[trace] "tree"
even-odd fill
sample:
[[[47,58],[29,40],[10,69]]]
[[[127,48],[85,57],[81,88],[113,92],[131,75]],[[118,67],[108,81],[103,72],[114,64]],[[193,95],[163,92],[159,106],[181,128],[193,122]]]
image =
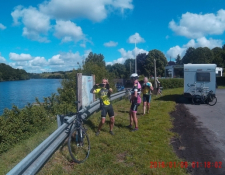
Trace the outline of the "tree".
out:
[[[106,66],[107,71],[112,72],[112,65],[110,64]]]
[[[124,63],[126,73],[125,74],[125,78],[129,78],[131,74],[135,72],[135,60],[133,59],[127,59]]]
[[[214,59],[213,54],[213,52],[207,47],[199,47],[195,49],[196,48],[189,47],[184,56],[182,60],[184,64],[190,63],[199,64],[203,64],[212,63],[213,59]]]
[[[144,74],[144,69],[143,68],[145,64],[145,62],[147,55],[146,53],[141,53],[139,54],[138,54],[136,58],[137,60],[137,73],[140,75]]]
[[[223,49],[219,47],[216,47],[212,49],[213,55],[214,55],[214,59],[213,59],[212,63],[217,64],[218,67],[224,67],[225,65],[224,66],[223,53],[224,53]]]
[[[154,75],[154,59],[156,60],[156,64],[157,70],[156,68],[157,74],[157,76],[162,76],[164,75],[165,67],[167,64],[167,60],[163,53],[161,51],[154,49],[156,50],[153,50],[149,51],[148,55],[147,55],[144,67],[143,66],[144,71],[144,75],[150,77],[152,75]]]
[[[176,60],[176,65],[182,65],[182,63],[183,65],[182,60],[179,54],[178,53]]]
[[[116,78],[125,78],[126,74],[126,69],[124,65],[119,63],[117,63],[113,65],[111,69],[113,71],[110,71],[114,73]]]
[[[93,54],[91,51],[88,56],[85,60],[83,67],[83,70],[79,70],[79,72],[81,72],[85,75],[89,75],[94,74],[95,76],[95,80],[97,84],[98,81],[98,83],[102,81],[103,78],[108,78],[111,84],[112,83],[113,85],[112,81],[114,77],[114,75],[108,71],[107,70],[105,65],[104,56],[101,54]]]
[[[213,54],[211,50],[207,47],[197,47],[199,48],[195,49],[194,54],[195,58],[191,58],[193,59],[193,63],[198,64],[205,64],[212,63],[213,59]]]
[[[101,54],[97,54],[90,52],[88,56],[85,60],[84,64],[89,63],[98,64],[100,66],[106,67],[105,66],[104,56]]]
[[[222,47],[222,48],[225,52],[225,43]]]
[[[193,63],[194,58],[194,54],[195,48],[191,47],[189,47],[186,52],[182,60],[183,63],[185,64],[189,63]]]

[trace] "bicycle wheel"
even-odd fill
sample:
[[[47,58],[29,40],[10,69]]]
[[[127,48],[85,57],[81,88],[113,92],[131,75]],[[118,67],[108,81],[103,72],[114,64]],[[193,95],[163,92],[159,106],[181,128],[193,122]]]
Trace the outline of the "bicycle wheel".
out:
[[[88,158],[90,151],[90,145],[89,138],[86,132],[85,133],[85,129],[82,129],[82,132],[76,129],[73,129],[69,136],[68,143],[69,152],[74,162],[78,163],[82,163]]]
[[[200,104],[201,102],[201,96],[199,95],[196,95],[192,96],[192,103],[195,104]]]
[[[215,105],[217,102],[217,98],[218,97],[214,96],[211,101],[208,101],[208,104],[211,106]]]

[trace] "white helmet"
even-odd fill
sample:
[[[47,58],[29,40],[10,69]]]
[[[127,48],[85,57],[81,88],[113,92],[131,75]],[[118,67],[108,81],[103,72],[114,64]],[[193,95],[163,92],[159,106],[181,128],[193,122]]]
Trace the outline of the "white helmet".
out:
[[[130,78],[134,78],[138,79],[138,77],[139,77],[137,73],[132,73],[134,74],[131,74]]]

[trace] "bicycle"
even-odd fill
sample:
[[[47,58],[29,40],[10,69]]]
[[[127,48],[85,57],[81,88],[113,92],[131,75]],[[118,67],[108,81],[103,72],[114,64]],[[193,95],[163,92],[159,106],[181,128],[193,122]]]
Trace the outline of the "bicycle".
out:
[[[207,93],[209,94],[205,95],[203,92],[203,89],[201,89],[198,91],[202,94],[201,95],[195,94],[196,95],[192,95],[192,103],[194,104],[198,103],[198,104],[202,102],[203,103],[205,103],[211,106],[214,106],[217,102],[217,98],[213,92],[212,90]]]
[[[74,162],[79,163],[79,164],[84,162],[89,156],[90,152],[90,145],[89,138],[86,132],[87,130],[84,126],[83,120],[81,116],[81,114],[79,111],[76,113],[73,114],[76,115],[76,119],[73,122],[71,126],[68,141],[68,146],[70,155],[72,158]],[[74,102],[76,103],[80,103],[79,100],[78,102]]]

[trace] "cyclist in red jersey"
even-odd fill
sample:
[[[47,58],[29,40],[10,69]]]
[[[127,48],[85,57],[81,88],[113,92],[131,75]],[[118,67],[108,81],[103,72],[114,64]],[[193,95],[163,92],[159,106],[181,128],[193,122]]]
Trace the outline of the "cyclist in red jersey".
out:
[[[126,126],[131,129],[134,121],[135,127],[132,131],[137,131],[138,129],[138,122],[136,114],[137,113],[137,109],[141,102],[141,98],[140,96],[141,90],[141,86],[139,82],[138,81],[138,74],[134,73],[131,76],[131,81],[132,81],[134,85],[131,91],[131,97],[130,102],[132,103],[129,114],[130,116],[130,125]]]

